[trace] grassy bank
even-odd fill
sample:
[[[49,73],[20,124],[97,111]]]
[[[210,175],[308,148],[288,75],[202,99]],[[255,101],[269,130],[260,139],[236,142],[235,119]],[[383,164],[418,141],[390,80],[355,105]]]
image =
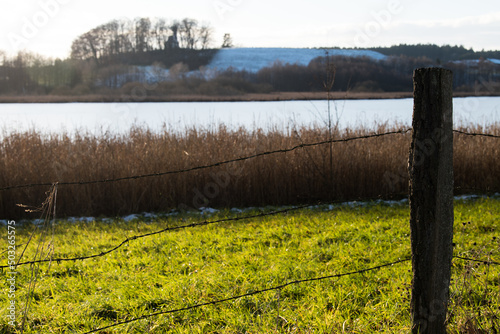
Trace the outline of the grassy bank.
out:
[[[399,205],[370,204],[365,206],[305,209],[274,216],[181,229],[131,241],[108,255],[82,261],[45,264],[40,266],[26,322],[25,333],[81,333],[153,313],[174,310],[279,286],[288,282],[356,271],[407,258],[410,254],[409,213],[407,204]],[[373,333],[408,333],[411,324],[409,306],[411,275],[411,262],[403,262],[376,270],[348,276],[294,284],[230,301],[152,317],[107,329],[98,333]],[[96,254],[111,249],[126,238],[171,227],[209,220],[232,217],[233,213],[221,212],[211,218],[189,215],[172,216],[148,221],[143,220],[81,223],[59,222],[47,229],[38,229],[23,259],[32,259],[41,239],[40,232],[45,231],[45,240],[38,256],[44,258],[49,252],[54,259]],[[494,333],[500,329],[500,267],[454,258],[449,317],[449,333]],[[500,244],[497,220],[500,204],[498,198],[455,202],[454,255],[500,262]],[[22,319],[19,311],[24,305],[28,291],[30,272],[29,265],[17,268],[17,289],[18,321]],[[7,324],[7,294],[0,294],[0,333],[15,333]],[[16,241],[18,245],[26,244],[34,225],[17,226]],[[0,249],[6,249],[7,238],[0,238]]]
[[[121,94],[116,93],[80,95],[75,96],[71,95],[9,96],[0,96],[0,103],[47,103],[96,102],[206,102],[239,101],[275,101],[298,100],[324,100],[327,96],[325,92],[282,92],[260,93],[237,93],[229,95],[217,94],[206,95],[193,93],[191,94],[176,94],[154,95],[145,94],[139,89],[135,94],[130,92]],[[331,94],[333,99],[385,99],[408,98],[412,96],[412,92],[377,92],[373,93],[367,92],[334,92]]]
[[[407,195],[407,159],[411,132],[367,139],[301,148],[294,150],[182,173],[105,183],[82,185],[61,185],[58,190],[57,213],[60,217],[75,215],[97,216],[102,215],[111,216],[142,212],[158,212],[176,209],[197,209],[201,207],[238,207],[314,203],[319,201],[376,198],[399,198]],[[78,133],[73,139],[65,135],[44,135],[34,132],[15,134],[5,137],[0,144],[0,187],[38,183],[69,182],[86,182],[162,172],[183,170],[262,153],[327,140],[330,134],[324,129],[314,128],[292,129],[289,134],[278,131],[263,132],[259,130],[251,132],[243,129],[232,131],[222,126],[217,129],[190,129],[181,135],[165,131],[157,134],[137,127],[125,135],[102,134],[98,136]],[[500,192],[500,148],[497,138],[474,137],[455,134],[455,179],[456,193]],[[0,219],[11,219],[37,216],[25,213],[17,204],[37,206],[43,203],[48,186],[5,190],[0,192]],[[342,139],[373,134],[372,130],[363,129],[351,130],[333,131],[332,139]],[[462,130],[500,134],[500,126]],[[381,133],[398,129],[380,126],[374,132]]]
[[[46,95],[0,96],[0,103],[68,103],[79,102],[83,103],[92,102],[103,102],[107,103],[120,102],[202,102],[245,101],[277,101],[300,100],[326,100],[326,92],[282,92],[260,93],[244,93],[228,95],[179,94],[159,95],[144,95],[141,89],[135,94],[120,94],[116,93],[79,95]],[[342,99],[389,99],[412,98],[412,92],[331,92],[331,98],[338,100]],[[482,96],[498,96],[498,93],[482,92],[471,93],[461,92],[455,92],[453,97]]]

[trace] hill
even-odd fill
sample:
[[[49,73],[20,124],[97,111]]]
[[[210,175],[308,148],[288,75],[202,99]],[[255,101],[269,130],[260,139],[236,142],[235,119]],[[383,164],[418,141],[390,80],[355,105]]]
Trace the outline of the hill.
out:
[[[243,94],[263,94],[281,92],[322,92],[330,71],[335,71],[333,91],[349,91],[358,93],[411,92],[413,69],[420,67],[439,66],[451,69],[454,73],[454,87],[456,92],[498,94],[500,90],[500,51],[487,51],[475,52],[462,46],[402,45],[387,48],[357,49],[325,48],[234,48],[212,49],[169,48],[146,51],[131,51],[80,59],[51,60],[27,53],[20,53],[14,58],[4,59],[0,66],[0,95],[23,96],[42,96],[46,95],[67,96],[67,100],[82,100],[81,96],[102,96],[101,100],[127,100],[121,96],[136,99],[154,96],[160,99],[171,99],[177,96],[235,96]]]
[[[226,70],[230,68],[240,71],[245,70],[251,72],[257,72],[263,68],[270,67],[279,62],[286,64],[296,64],[306,66],[314,59],[318,57],[332,56],[355,57],[367,57],[374,60],[382,60],[388,57],[378,51],[356,49],[322,48],[308,49],[310,48],[228,48],[226,49],[220,49],[208,65],[208,68],[220,70]]]

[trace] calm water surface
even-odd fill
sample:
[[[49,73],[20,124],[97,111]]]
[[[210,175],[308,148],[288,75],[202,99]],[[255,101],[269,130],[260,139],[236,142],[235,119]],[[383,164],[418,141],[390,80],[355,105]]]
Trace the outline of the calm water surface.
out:
[[[166,128],[170,131],[181,132],[187,128],[197,128],[216,129],[222,124],[232,129],[244,127],[250,130],[260,128],[265,130],[274,129],[284,131],[303,126],[328,126],[328,101],[280,101],[278,102],[196,102],[166,103],[77,103],[55,104],[0,104],[0,121],[3,134],[33,130],[46,133],[78,132],[100,134],[105,132],[125,133],[133,126],[147,127],[153,131],[160,131]],[[381,123],[392,125],[410,126],[411,122],[413,103],[413,99],[396,99],[392,100],[339,100],[330,102],[330,118],[333,124],[342,128],[362,126],[372,128]],[[469,97],[454,99],[454,119],[455,125],[463,124],[486,125],[500,122],[500,97]]]

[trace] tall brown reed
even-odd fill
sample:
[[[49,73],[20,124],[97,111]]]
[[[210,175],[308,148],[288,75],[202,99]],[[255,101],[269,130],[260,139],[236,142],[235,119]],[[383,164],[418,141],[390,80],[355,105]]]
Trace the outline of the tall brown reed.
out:
[[[319,201],[403,197],[407,191],[407,158],[410,140],[410,133],[332,144],[334,162],[331,168],[329,145],[314,146],[223,165],[218,167],[177,174],[108,183],[85,185],[59,186],[57,212],[60,217],[74,215],[111,216],[153,211],[157,212],[179,209],[198,208],[202,206],[223,207],[234,207],[312,203]],[[8,135],[0,142],[0,187],[32,183],[86,181],[115,178],[189,168],[273,150],[326,140],[330,135],[328,129],[316,128],[302,128],[286,133],[276,130],[265,132],[261,130],[251,131],[244,129],[232,130],[220,125],[218,129],[188,129],[180,135],[166,131],[158,133],[135,127],[127,135],[79,133],[71,137],[67,134],[57,135],[43,135],[34,131]],[[455,176],[457,192],[484,192],[500,191],[500,146],[497,138],[471,137],[457,134],[455,138]],[[36,206],[43,202],[47,186],[0,191],[0,219],[12,219],[31,216],[15,205],[22,204]],[[374,130],[363,129],[334,131],[331,137],[338,139],[396,130],[386,125],[380,125]],[[484,128],[476,127],[462,130],[500,134],[500,125]]]

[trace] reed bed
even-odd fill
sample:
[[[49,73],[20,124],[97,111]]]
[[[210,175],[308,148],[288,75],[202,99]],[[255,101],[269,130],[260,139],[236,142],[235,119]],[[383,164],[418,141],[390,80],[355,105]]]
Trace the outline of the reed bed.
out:
[[[60,217],[71,216],[117,216],[133,213],[196,209],[203,207],[238,207],[325,202],[334,200],[385,199],[406,197],[408,189],[407,161],[411,132],[374,138],[302,148],[289,152],[274,154],[189,172],[114,182],[83,185],[62,185],[58,187],[56,214]],[[287,132],[239,129],[233,131],[222,125],[216,129],[187,129],[181,134],[167,131],[155,132],[135,126],[125,135],[105,133],[97,135],[87,133],[48,135],[33,131],[5,135],[0,144],[0,188],[22,184],[102,180],[168,171],[181,170],[269,151],[292,147],[306,143],[320,142],[331,138],[328,129],[314,127],[294,129]],[[500,146],[497,138],[475,137],[455,133],[455,186],[457,194],[493,192],[500,192]],[[35,218],[37,213],[26,213],[17,203],[35,207],[44,201],[48,188],[40,186],[0,191],[0,219]],[[398,130],[399,128],[382,124],[373,129],[346,129],[332,131],[332,139],[340,139]],[[484,127],[460,127],[460,130],[500,135],[500,124]]]

